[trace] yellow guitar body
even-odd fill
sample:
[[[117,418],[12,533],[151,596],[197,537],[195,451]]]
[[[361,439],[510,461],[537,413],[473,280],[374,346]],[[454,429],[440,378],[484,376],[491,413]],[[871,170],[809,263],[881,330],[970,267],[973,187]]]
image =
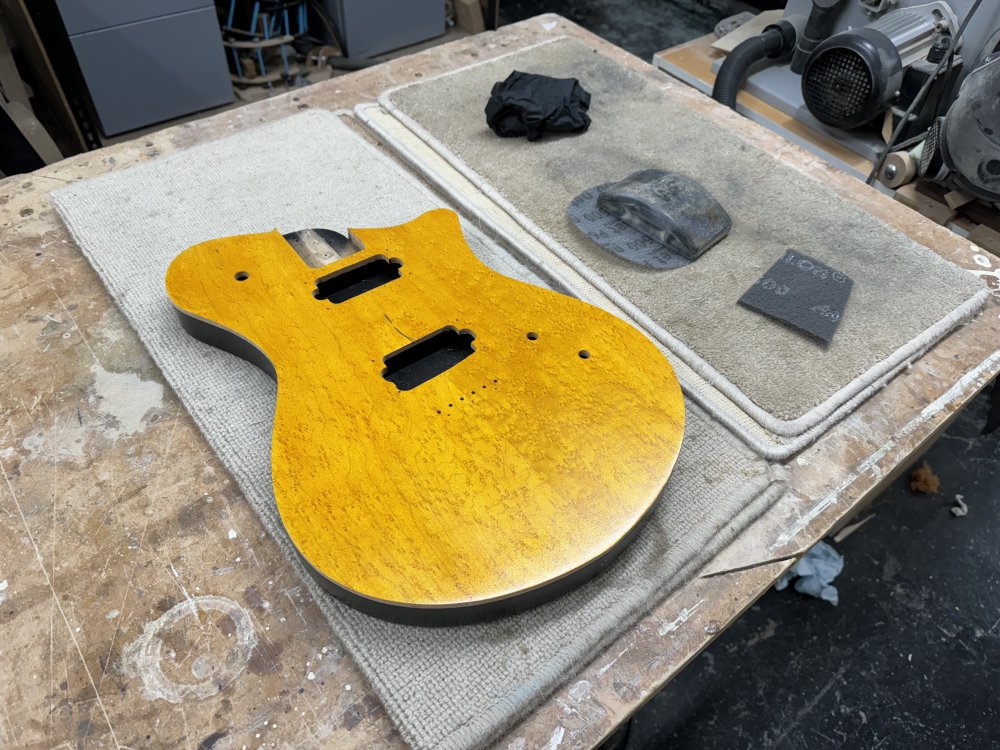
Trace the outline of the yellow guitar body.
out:
[[[683,396],[669,363],[655,345],[633,326],[585,302],[497,274],[478,260],[465,243],[456,214],[442,208],[395,228],[352,230],[352,242],[363,249],[321,269],[309,267],[278,232],[215,239],[190,248],[173,260],[166,277],[167,290],[189,332],[258,363],[277,377],[278,391],[272,446],[272,476],[277,507],[288,534],[308,566],[331,591],[361,609],[392,619],[431,623],[478,619],[534,605],[599,571],[632,537],[664,487],[681,445],[684,416]]]

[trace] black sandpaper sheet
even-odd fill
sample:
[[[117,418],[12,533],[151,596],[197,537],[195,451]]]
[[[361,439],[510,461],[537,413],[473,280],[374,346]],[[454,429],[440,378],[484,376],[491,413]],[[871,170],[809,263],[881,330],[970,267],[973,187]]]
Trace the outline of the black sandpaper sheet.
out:
[[[739,299],[739,304],[790,325],[827,343],[831,341],[847,305],[853,284],[850,277],[794,249],[790,249]]]

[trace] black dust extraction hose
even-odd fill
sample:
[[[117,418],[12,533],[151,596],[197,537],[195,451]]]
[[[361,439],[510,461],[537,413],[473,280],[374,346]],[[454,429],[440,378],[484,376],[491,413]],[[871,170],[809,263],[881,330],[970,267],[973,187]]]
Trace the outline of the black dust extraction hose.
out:
[[[780,20],[777,24],[767,27],[760,35],[747,39],[735,47],[727,56],[719,69],[712,93],[713,99],[735,110],[738,93],[750,67],[755,63],[765,58],[779,58],[791,52],[795,45],[796,33],[793,24]]]
[[[835,24],[846,0],[813,0],[813,4],[804,28],[798,40],[790,66],[792,72],[801,75],[804,70],[806,62],[814,49],[831,35]]]

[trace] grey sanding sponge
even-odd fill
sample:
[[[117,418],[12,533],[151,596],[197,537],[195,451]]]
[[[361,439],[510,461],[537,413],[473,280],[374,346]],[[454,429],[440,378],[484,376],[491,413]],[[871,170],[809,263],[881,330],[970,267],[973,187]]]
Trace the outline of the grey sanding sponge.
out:
[[[583,192],[572,201],[568,211],[569,217],[581,231],[606,250],[636,264],[656,269],[676,268],[696,259],[728,234],[732,226],[729,215],[713,196],[698,183],[682,174],[658,169],[645,169],[633,173],[618,182],[603,184]]]

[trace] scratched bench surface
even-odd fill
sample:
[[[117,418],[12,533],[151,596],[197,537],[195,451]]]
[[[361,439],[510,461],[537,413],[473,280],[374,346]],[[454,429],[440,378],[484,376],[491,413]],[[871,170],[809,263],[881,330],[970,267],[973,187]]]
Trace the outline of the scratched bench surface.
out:
[[[401,747],[381,705],[328,629],[326,622],[169,389],[58,219],[47,193],[68,182],[113,171],[314,106],[333,110],[372,100],[389,88],[563,34],[577,36],[665,83],[662,74],[557,16],[546,15],[298,91],[66,160],[41,171],[0,181],[0,643],[0,746],[70,747]],[[650,612],[501,741],[499,746],[595,745],[688,662],[765,590],[793,559],[899,471],[1000,368],[1000,305],[993,301],[979,319],[955,333],[789,465],[793,495],[753,526],[698,577]],[[808,174],[818,176],[883,219],[1000,288],[1000,261],[678,83],[670,91]]]

